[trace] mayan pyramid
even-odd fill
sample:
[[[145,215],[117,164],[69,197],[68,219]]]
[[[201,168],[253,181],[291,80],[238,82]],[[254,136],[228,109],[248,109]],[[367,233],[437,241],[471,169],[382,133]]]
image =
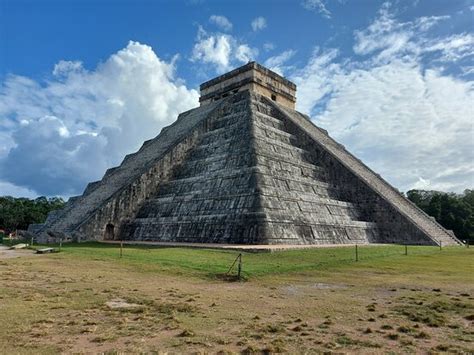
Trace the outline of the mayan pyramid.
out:
[[[145,142],[138,152],[126,156],[120,166],[108,169],[101,180],[88,184],[82,196],[71,198],[63,209],[49,214],[45,224],[30,226],[29,231],[45,242],[65,238],[76,240],[114,240],[246,244],[332,244],[355,243],[403,243],[433,245],[450,245],[460,243],[451,232],[447,231],[329,136],[326,131],[314,125],[308,117],[294,110],[296,85],[253,61],[201,85],[200,107],[182,113],[172,125],[163,129],[157,137]]]

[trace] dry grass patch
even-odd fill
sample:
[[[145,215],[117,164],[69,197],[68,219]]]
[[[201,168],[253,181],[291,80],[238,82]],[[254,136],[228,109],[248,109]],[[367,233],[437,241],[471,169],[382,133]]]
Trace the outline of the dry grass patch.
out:
[[[340,255],[350,255],[351,250],[310,252],[268,255],[244,255],[243,259],[247,282],[226,282],[209,275],[215,272],[226,273],[225,262],[235,260],[234,254],[188,250],[160,250],[139,248],[125,251],[124,258],[118,259],[110,248],[80,247],[66,247],[63,253],[30,259],[11,259],[0,263],[0,274],[5,277],[0,285],[0,323],[9,325],[0,329],[0,353],[162,353],[238,353],[371,352],[440,352],[442,347],[450,351],[474,351],[472,326],[474,283],[471,275],[463,271],[474,267],[474,250],[445,249],[435,255],[431,253],[414,256],[375,257],[356,263],[318,264],[311,261],[320,257],[329,263]],[[119,306],[115,308],[106,303],[116,301]]]

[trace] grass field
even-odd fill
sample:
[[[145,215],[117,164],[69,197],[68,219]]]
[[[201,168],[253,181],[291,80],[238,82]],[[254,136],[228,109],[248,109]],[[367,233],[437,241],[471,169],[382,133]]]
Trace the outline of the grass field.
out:
[[[359,261],[355,262],[355,247],[312,249],[260,254],[242,253],[244,282],[226,282],[222,278],[239,253],[232,251],[225,251],[172,248],[124,247],[122,259],[117,246],[90,243],[63,246],[61,253],[0,260],[0,353],[163,352],[175,353],[192,352],[212,353],[259,352],[304,352],[383,353],[474,352],[474,248],[409,247],[407,256],[403,246],[367,246],[358,248]],[[111,308],[109,301],[119,302],[119,308]]]

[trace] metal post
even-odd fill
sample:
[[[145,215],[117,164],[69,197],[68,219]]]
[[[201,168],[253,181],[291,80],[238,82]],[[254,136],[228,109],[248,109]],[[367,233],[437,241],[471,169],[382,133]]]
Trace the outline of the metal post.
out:
[[[59,252],[61,252],[62,246],[62,238],[60,238],[59,243]]]
[[[439,241],[439,248],[441,252],[442,249],[442,241]]]
[[[240,281],[241,277],[242,261],[242,254],[239,254],[238,272],[238,278]]]
[[[408,255],[408,246],[409,245],[405,244],[405,255]]]
[[[466,244],[467,248],[469,248],[470,241],[468,239]]]
[[[120,244],[120,258],[122,258],[123,254],[123,242],[121,239]]]
[[[355,248],[356,262],[359,260],[358,255],[358,243],[357,245],[356,243]]]
[[[31,239],[30,247],[34,245],[33,244],[34,239],[32,236]]]

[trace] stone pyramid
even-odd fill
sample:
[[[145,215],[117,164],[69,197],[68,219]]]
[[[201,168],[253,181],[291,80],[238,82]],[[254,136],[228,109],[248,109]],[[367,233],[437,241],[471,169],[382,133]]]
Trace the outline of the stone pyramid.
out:
[[[296,85],[256,63],[252,62],[201,85],[200,107],[180,114],[176,122],[166,128],[155,138],[145,142],[138,152],[126,156],[120,166],[107,170],[102,180],[88,184],[82,196],[71,198],[64,209],[51,213],[44,224],[30,226],[29,231],[37,235],[41,241],[52,241],[59,237],[77,240],[116,240],[248,244],[332,244],[355,243],[404,243],[430,245],[448,245],[460,243],[451,232],[447,231],[329,136],[326,131],[314,125],[308,117],[294,110]]]

